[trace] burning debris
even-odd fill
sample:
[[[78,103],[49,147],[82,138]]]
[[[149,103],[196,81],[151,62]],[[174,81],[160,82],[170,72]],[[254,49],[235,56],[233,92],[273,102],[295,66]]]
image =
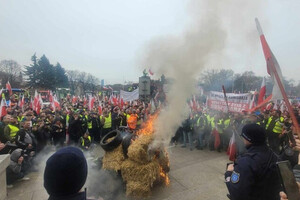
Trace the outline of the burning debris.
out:
[[[121,172],[123,180],[126,184],[126,195],[137,198],[141,198],[149,196],[154,185],[161,184],[169,185],[170,181],[168,175],[170,168],[168,155],[166,151],[163,147],[151,148],[151,145],[154,139],[154,128],[153,124],[159,114],[155,114],[146,121],[141,130],[140,130],[134,135],[128,135],[124,138],[123,143],[119,143],[121,144],[112,150],[107,150],[103,158],[103,169],[112,170]],[[105,140],[107,144],[115,141],[118,134]],[[128,143],[128,138],[130,139],[129,144]]]

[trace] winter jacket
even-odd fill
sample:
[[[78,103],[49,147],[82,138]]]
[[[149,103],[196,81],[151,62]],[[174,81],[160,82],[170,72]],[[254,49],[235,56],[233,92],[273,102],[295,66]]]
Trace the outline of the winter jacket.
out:
[[[18,159],[21,157],[22,153],[22,149],[17,149],[13,151],[10,157],[10,165],[8,166],[9,170],[10,170],[14,173],[16,173],[16,174],[21,172],[21,164],[18,164]]]
[[[26,149],[29,144],[30,144],[34,147],[36,146],[36,142],[37,142],[35,137],[31,132],[30,130],[21,129],[17,134],[15,140],[16,143],[19,148]]]

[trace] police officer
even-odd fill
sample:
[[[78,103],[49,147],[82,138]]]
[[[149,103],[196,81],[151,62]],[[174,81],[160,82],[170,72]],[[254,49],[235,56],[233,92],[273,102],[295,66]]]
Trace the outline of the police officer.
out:
[[[265,142],[266,138],[265,130],[257,124],[248,124],[243,127],[241,135],[247,150],[245,154],[244,154],[236,160],[235,164],[229,164],[226,171],[225,176],[225,182],[229,191],[231,200],[275,200],[279,199],[280,181],[276,169],[276,163],[278,160],[277,156],[269,149]]]

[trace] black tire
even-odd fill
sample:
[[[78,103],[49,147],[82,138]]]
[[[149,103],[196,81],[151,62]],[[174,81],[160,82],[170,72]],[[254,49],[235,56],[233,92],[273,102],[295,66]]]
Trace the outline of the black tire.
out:
[[[106,151],[111,151],[118,147],[122,142],[122,140],[123,140],[121,136],[120,131],[116,130],[112,130],[114,131],[111,131],[104,136],[100,142],[101,147]],[[106,141],[110,138],[111,138],[114,137],[114,139],[112,141],[108,142]]]
[[[122,142],[122,145],[123,153],[126,158],[129,157],[127,156],[128,150],[128,149],[133,139],[134,140],[136,136],[135,134],[129,134],[125,137],[124,138]]]

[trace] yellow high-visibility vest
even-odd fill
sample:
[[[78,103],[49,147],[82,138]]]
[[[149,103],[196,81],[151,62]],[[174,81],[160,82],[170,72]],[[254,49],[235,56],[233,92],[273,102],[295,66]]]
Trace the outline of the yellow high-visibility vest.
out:
[[[10,129],[10,137],[14,140],[18,131],[19,131],[19,128],[15,126],[9,124],[8,126]]]
[[[105,122],[104,123],[103,128],[111,128],[112,126],[112,120],[111,115],[110,113],[108,117],[103,117],[105,118]]]
[[[274,127],[272,131],[275,133],[281,134],[283,129],[283,124],[284,118],[282,117],[280,117],[276,122]]]
[[[84,146],[85,146],[85,139],[82,137],[81,143],[82,141],[81,145]],[[88,136],[88,139],[91,143],[91,136]]]

